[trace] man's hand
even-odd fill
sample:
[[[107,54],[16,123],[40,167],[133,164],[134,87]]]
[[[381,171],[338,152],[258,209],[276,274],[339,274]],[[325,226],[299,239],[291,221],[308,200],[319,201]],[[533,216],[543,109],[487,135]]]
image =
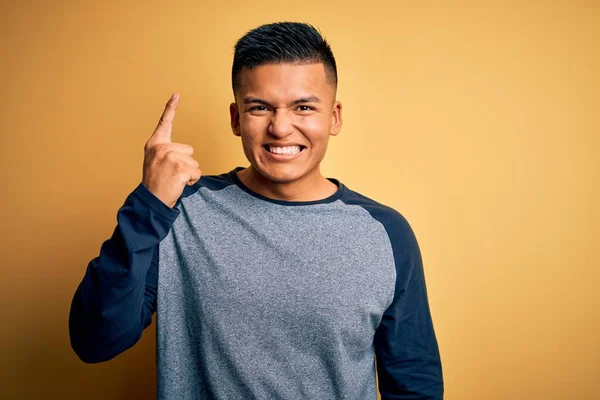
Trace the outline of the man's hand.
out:
[[[144,160],[142,184],[167,206],[173,208],[186,185],[192,185],[200,179],[202,173],[196,160],[191,157],[194,151],[190,145],[171,142],[172,124],[179,101],[179,94],[174,94],[169,100],[154,132],[144,147]]]

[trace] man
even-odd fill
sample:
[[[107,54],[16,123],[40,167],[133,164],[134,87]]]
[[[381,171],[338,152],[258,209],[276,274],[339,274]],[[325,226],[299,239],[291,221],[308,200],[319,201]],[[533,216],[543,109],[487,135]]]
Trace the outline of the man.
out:
[[[443,391],[441,363],[428,303],[419,245],[407,221],[397,212],[351,190],[335,179],[322,176],[319,166],[325,154],[329,137],[337,135],[342,127],[342,105],[336,98],[337,76],[335,60],[327,42],[312,26],[298,23],[274,23],[253,29],[236,43],[231,79],[235,100],[230,106],[232,132],[240,138],[250,166],[214,176],[202,176],[190,146],[171,142],[171,126],[179,100],[176,94],[169,100],[157,128],[146,144],[142,181],[128,197],[117,215],[118,224],[111,238],[103,243],[99,256],[91,261],[73,299],[69,323],[72,347],[83,361],[91,363],[109,360],[134,345],[157,311],[157,358],[158,398],[165,399],[376,399],[375,367],[379,377],[379,388],[383,399],[442,399]]]

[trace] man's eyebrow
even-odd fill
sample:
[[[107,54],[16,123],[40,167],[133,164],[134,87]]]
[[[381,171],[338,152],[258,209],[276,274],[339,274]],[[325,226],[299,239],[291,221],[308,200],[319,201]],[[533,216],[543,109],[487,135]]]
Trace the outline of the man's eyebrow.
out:
[[[313,95],[310,95],[312,96],[305,97],[292,101],[289,105],[290,107],[298,104],[305,103],[320,103],[321,101],[317,96]]]
[[[266,101],[258,98],[247,96],[245,96],[243,102],[245,104],[249,104],[256,103],[271,107],[272,109],[273,107],[273,105]]]
[[[298,104],[307,103],[320,103],[321,101],[316,95],[311,95],[306,97],[300,98],[293,101],[288,104],[288,108]],[[266,101],[256,97],[246,96],[243,101],[244,104],[258,103],[272,108],[276,108],[272,104]]]

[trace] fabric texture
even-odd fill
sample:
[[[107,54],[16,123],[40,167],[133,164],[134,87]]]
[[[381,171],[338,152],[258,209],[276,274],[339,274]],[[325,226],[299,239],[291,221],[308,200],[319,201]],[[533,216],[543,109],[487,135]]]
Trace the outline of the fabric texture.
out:
[[[417,240],[407,221],[398,212],[351,190],[332,178],[339,191],[326,199],[310,202],[291,202],[269,199],[251,191],[237,177],[238,168],[221,175],[203,177],[194,185],[186,188],[172,210],[139,184],[118,214],[119,223],[112,238],[104,244],[100,256],[92,261],[74,298],[70,320],[73,348],[90,363],[112,358],[134,344],[151,321],[152,313],[157,312],[157,367],[158,399],[339,399],[376,400],[376,366],[382,399],[442,399],[443,393],[441,361],[429,309],[423,267]],[[122,261],[121,279],[108,295],[92,297],[93,275],[111,255]],[[95,281],[120,279],[115,261],[112,272],[97,273]],[[83,330],[96,333],[84,340],[77,334]],[[89,349],[98,340],[106,345]],[[140,316],[132,325],[132,313]],[[108,327],[97,328],[109,319]],[[88,317],[81,315],[87,309]]]

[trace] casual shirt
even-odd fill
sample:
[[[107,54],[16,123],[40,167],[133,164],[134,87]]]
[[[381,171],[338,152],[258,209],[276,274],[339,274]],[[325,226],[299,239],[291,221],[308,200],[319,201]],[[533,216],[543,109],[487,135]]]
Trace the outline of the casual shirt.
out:
[[[238,168],[220,175],[204,176],[193,186],[186,186],[173,209],[165,205],[140,183],[117,212],[117,225],[111,238],[103,243],[99,256],[91,261],[73,299],[70,320],[71,345],[84,362],[107,361],[134,345],[157,312],[157,379],[159,399],[198,399],[221,400],[244,399],[335,399],[376,400],[376,368],[381,399],[443,399],[442,367],[428,302],[421,254],[413,231],[403,215],[346,187],[336,179],[330,179],[339,189],[323,200],[298,202],[269,199],[248,189],[237,177]]]

